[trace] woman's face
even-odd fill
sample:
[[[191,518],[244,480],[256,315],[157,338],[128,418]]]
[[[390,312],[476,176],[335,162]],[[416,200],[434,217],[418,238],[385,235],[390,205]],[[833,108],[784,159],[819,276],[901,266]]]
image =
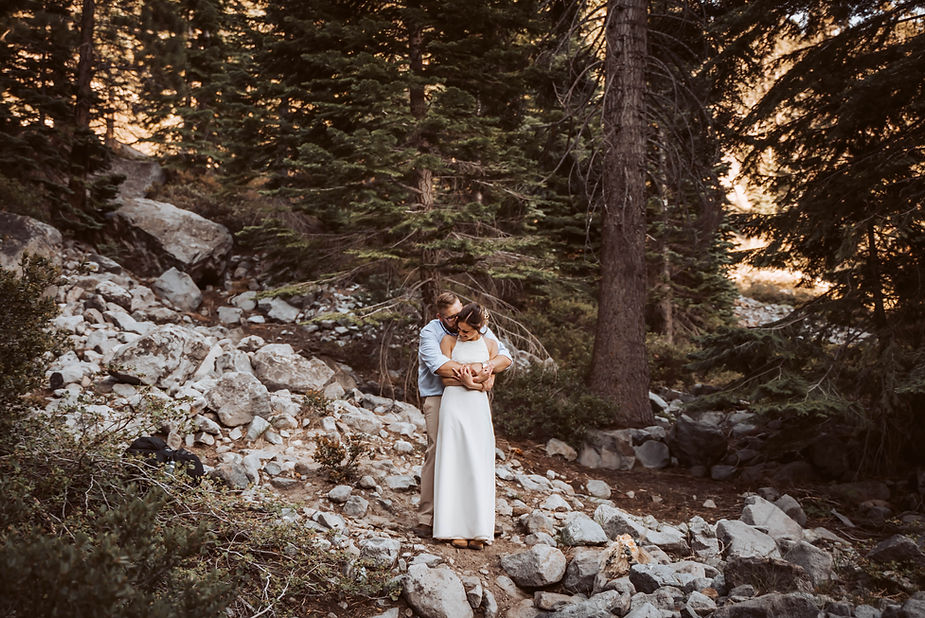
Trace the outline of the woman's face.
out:
[[[473,341],[478,339],[480,335],[478,330],[467,323],[461,321],[457,322],[458,338],[461,341]]]

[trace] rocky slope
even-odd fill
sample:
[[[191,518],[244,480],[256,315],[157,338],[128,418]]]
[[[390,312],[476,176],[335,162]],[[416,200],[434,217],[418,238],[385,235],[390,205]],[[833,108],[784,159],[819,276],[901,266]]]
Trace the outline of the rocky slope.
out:
[[[744,616],[925,616],[925,595],[909,580],[901,606],[886,599],[869,604],[858,603],[841,584],[840,574],[860,560],[923,565],[925,556],[914,538],[892,535],[863,556],[850,537],[810,524],[798,499],[768,488],[745,494],[719,518],[655,516],[622,506],[645,488],[617,487],[613,471],[686,465],[717,478],[727,434],[749,434],[749,415],[694,419],[680,415],[681,394],[652,397],[664,421],[647,429],[596,432],[580,450],[551,439],[540,458],[502,440],[496,455],[498,538],[483,552],[460,550],[412,534],[425,436],[422,413],[412,404],[361,391],[362,379],[347,365],[292,347],[293,335],[342,346],[366,335],[355,327],[331,320],[305,327],[298,322],[329,312],[348,312],[360,301],[346,291],[330,289],[295,301],[261,297],[237,284],[250,273],[246,260],[228,256],[227,231],[190,213],[128,196],[134,217],[119,224],[133,226],[132,243],[147,234],[142,251],[153,257],[136,260],[146,277],[31,223],[20,227],[39,230],[42,242],[5,243],[11,259],[24,248],[45,247],[63,265],[63,282],[56,292],[61,313],[54,324],[67,334],[72,349],[55,360],[49,371],[46,413],[66,415],[74,428],[86,426],[86,407],[72,405],[88,393],[107,396],[107,403],[93,403],[91,412],[97,424],[116,419],[128,408],[142,414],[157,400],[178,410],[186,420],[163,427],[170,445],[199,453],[209,473],[246,499],[257,499],[268,488],[287,497],[293,506],[284,517],[328,534],[332,544],[392,570],[402,583],[402,599],[384,603],[372,616],[613,616],[645,617]],[[330,484],[317,453],[322,440],[365,444],[354,483]]]

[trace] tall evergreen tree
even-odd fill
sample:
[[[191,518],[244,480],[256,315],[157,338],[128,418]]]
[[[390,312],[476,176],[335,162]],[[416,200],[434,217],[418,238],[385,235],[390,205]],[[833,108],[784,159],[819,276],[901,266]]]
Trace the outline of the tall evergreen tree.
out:
[[[925,182],[922,175],[925,137],[921,59],[925,54],[925,16],[922,2],[821,2],[807,0],[779,5],[773,2],[719,3],[718,28],[726,48],[717,59],[715,77],[737,94],[731,82],[764,74],[775,76],[765,94],[742,114],[737,129],[743,137],[735,144],[745,152],[745,172],[775,198],[775,212],[751,214],[744,219],[743,231],[766,238],[769,244],[750,257],[755,264],[798,268],[810,280],[821,280],[830,285],[829,292],[804,308],[823,348],[828,345],[831,324],[850,329],[845,350],[821,363],[818,381],[767,386],[765,393],[790,393],[794,410],[803,402],[823,397],[838,401],[852,423],[861,422],[869,444],[867,465],[880,466],[912,441],[925,388],[923,380],[925,291],[923,254]],[[780,56],[775,46],[784,36],[792,42],[792,51]],[[731,112],[743,109],[742,101],[732,101]],[[858,401],[866,409],[863,415],[853,414]]]
[[[645,346],[644,310],[646,294],[645,239],[646,120],[645,93],[647,6],[646,0],[612,0],[608,3],[606,33],[607,46],[605,65],[607,80],[604,103],[604,152],[601,275],[598,315],[590,387],[597,393],[614,401],[620,406],[618,414],[621,421],[632,426],[650,424],[653,418],[648,399],[649,374]]]

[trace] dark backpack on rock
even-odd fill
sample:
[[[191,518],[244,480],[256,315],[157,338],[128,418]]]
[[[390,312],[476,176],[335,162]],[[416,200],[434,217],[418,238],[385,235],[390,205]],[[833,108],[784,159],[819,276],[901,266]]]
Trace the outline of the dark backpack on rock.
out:
[[[138,456],[142,457],[150,464],[170,465],[184,469],[194,483],[198,485],[204,472],[203,466],[198,456],[183,449],[174,450],[169,448],[163,439],[153,436],[144,436],[134,440],[126,450],[124,455]]]

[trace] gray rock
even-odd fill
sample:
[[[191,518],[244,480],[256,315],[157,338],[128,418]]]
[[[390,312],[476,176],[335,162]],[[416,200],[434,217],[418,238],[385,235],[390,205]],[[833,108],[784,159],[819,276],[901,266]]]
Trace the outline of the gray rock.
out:
[[[659,469],[668,467],[671,457],[668,446],[664,442],[653,440],[647,440],[638,446],[634,447],[635,457],[643,467],[651,469]]]
[[[279,297],[274,297],[267,299],[263,299],[258,303],[261,308],[266,311],[268,317],[276,321],[286,323],[293,323],[298,317],[300,310]]]
[[[708,596],[697,591],[692,591],[689,596],[686,605],[690,613],[694,616],[705,616],[712,613],[716,610],[717,606],[714,600]]]
[[[577,601],[562,607],[550,614],[550,618],[611,618],[615,615],[625,615],[629,610],[630,596],[611,590],[602,592],[587,599]]]
[[[716,538],[715,528],[709,524],[700,516],[696,516],[688,522],[689,542],[691,549],[695,555],[702,559],[711,559],[720,555],[719,546],[719,542]]]
[[[646,602],[624,615],[624,618],[662,618],[663,614],[656,606],[650,603]]]
[[[590,594],[593,590],[595,578],[601,569],[602,550],[586,548],[578,548],[573,551],[572,557],[568,564],[563,582],[563,588],[572,593]]]
[[[369,502],[361,496],[355,495],[349,497],[345,503],[343,509],[344,514],[357,519],[365,517],[368,510]]]
[[[741,520],[746,523],[757,528],[767,531],[767,534],[776,540],[787,539],[800,540],[803,536],[802,527],[779,508],[770,502],[756,495],[746,497],[746,505],[743,509]]]
[[[521,517],[520,522],[529,533],[534,534],[542,532],[551,535],[556,535],[556,525],[554,521],[541,510],[535,509],[529,514]]]
[[[565,606],[571,604],[574,600],[571,595],[545,591],[538,591],[534,593],[534,606],[539,609],[546,611],[551,611],[563,608]]]
[[[566,517],[565,524],[559,531],[559,537],[562,543],[569,546],[580,546],[603,545],[608,541],[608,537],[600,525],[582,512],[573,512]]]
[[[334,374],[333,370],[318,358],[308,359],[296,353],[290,344],[268,344],[259,349],[252,358],[252,362],[256,375],[269,389],[274,391],[284,389],[300,393],[312,390],[321,390]]]
[[[673,526],[666,524],[659,524],[658,529],[654,530],[650,529],[646,532],[644,540],[647,544],[656,546],[665,551],[685,555],[689,554],[690,550],[685,534]]]
[[[572,447],[563,441],[552,437],[546,444],[546,453],[550,456],[560,456],[569,461],[574,461],[578,456],[577,451]]]
[[[727,561],[724,571],[727,586],[734,587],[749,584],[757,588],[771,588],[778,591],[788,592],[793,591],[810,593],[813,589],[812,579],[801,566],[780,559],[758,556],[734,556]]]
[[[886,539],[877,544],[867,555],[869,559],[879,563],[890,562],[898,562],[911,561],[917,564],[922,564],[925,560],[925,556],[913,539],[903,535],[897,534]]]
[[[174,324],[170,324],[159,327],[155,330],[118,350],[113,356],[111,367],[113,374],[121,379],[166,388],[182,385],[190,377],[210,351],[211,345],[201,334]]]
[[[716,527],[716,536],[724,550],[723,556],[727,558],[738,556],[766,556],[776,558],[781,557],[776,543],[772,537],[741,521],[724,519],[717,522]]]
[[[713,618],[778,618],[786,616],[788,618],[817,618],[819,611],[819,607],[811,595],[803,593],[792,593],[784,594],[775,592],[738,603],[725,605],[717,609],[713,614]]]
[[[241,464],[231,463],[222,463],[217,466],[210,472],[210,476],[220,479],[229,487],[232,489],[244,490],[249,486],[250,482],[246,469]]]
[[[592,496],[603,499],[609,499],[612,494],[611,488],[605,481],[592,479],[586,482],[586,486],[588,493]]]
[[[552,547],[558,547],[558,542],[551,536],[544,532],[537,532],[526,535],[523,540],[524,544],[529,547],[539,544],[543,544]]]
[[[353,488],[348,485],[338,485],[328,492],[327,496],[330,501],[335,503],[342,504],[346,502],[351,496]]]
[[[541,503],[540,507],[542,510],[554,512],[567,512],[572,510],[571,506],[559,493],[553,493]]]
[[[243,314],[243,310],[239,308],[235,307],[220,306],[217,310],[218,320],[224,324],[240,324]]]
[[[722,459],[727,447],[727,440],[720,426],[714,423],[695,420],[686,414],[682,414],[669,433],[669,444],[672,453],[682,465],[689,466],[700,464],[710,466]]]
[[[233,372],[224,374],[217,382],[215,386],[206,393],[205,398],[207,406],[217,414],[222,424],[229,427],[233,427],[246,424],[252,420],[254,416],[268,417],[270,413],[270,400],[269,393],[264,385],[259,382],[253,375],[247,373]]]
[[[621,470],[630,470],[635,464],[636,459],[633,447],[633,430],[623,429],[619,430],[595,430],[587,433],[579,458],[579,463],[585,467]]]
[[[299,486],[303,483],[298,479],[287,477],[275,476],[270,479],[271,485],[279,489],[286,490],[290,490]]]
[[[17,276],[21,276],[20,262],[22,257],[25,253],[46,258],[53,264],[60,265],[61,261],[63,236],[56,228],[29,217],[17,215],[4,211],[0,211],[0,267],[13,271]]]
[[[128,311],[132,311],[132,303],[133,299],[132,295],[128,290],[112,281],[108,280],[100,280],[95,287],[95,290],[105,301],[113,303]],[[105,311],[107,309],[97,307],[100,312]]]
[[[197,430],[214,436],[217,435],[221,435],[221,426],[213,420],[203,415],[197,415],[193,420],[194,426]]]
[[[254,291],[246,291],[231,298],[231,303],[236,307],[244,311],[254,311],[257,305],[256,297],[257,293]],[[263,345],[255,347],[252,351],[254,351]]]
[[[254,416],[251,421],[246,435],[246,439],[251,442],[255,441],[262,436],[270,427],[270,423],[264,418],[260,416]]]
[[[192,278],[186,273],[172,266],[153,282],[152,288],[158,296],[167,300],[176,307],[184,311],[196,311],[202,303],[202,295],[201,291]]]
[[[173,266],[187,273],[196,281],[219,277],[225,270],[227,256],[233,245],[232,236],[224,226],[210,221],[192,212],[181,209],[169,204],[141,198],[124,200],[122,207],[115,212],[112,221],[115,231],[111,237],[118,239],[128,253],[135,272],[147,276],[154,276]]]
[[[322,511],[318,511],[313,515],[312,520],[320,524],[325,528],[339,532],[345,531],[347,527],[346,523],[342,517],[335,513],[326,512]]]
[[[483,588],[482,602],[480,606],[484,614],[484,618],[497,618],[499,610],[498,604],[492,592],[487,588]]]
[[[798,501],[788,494],[786,494],[771,502],[780,509],[798,524],[802,527],[806,525],[807,517]]]
[[[723,481],[731,479],[738,473],[738,469],[735,465],[718,464],[710,467],[710,478],[717,481]]]
[[[550,481],[545,477],[535,474],[515,474],[514,478],[525,490],[530,491],[551,493],[554,489]]]
[[[783,554],[783,559],[803,568],[816,586],[828,581],[836,579],[834,568],[834,561],[831,554],[805,541],[781,541],[779,546]]]
[[[385,477],[384,482],[388,488],[397,491],[408,491],[415,488],[417,486],[417,482],[413,476],[407,475],[390,475]]]
[[[683,584],[671,566],[658,564],[648,563],[650,564],[634,564],[630,566],[629,578],[634,587],[637,591],[649,594],[664,586],[671,586],[681,588]]]
[[[605,533],[610,539],[614,539],[622,534],[628,534],[637,540],[644,538],[647,532],[647,528],[638,517],[613,506],[602,504],[595,509],[594,520],[600,524]]]
[[[474,610],[478,609],[481,605],[483,600],[483,587],[480,579],[477,576],[463,575],[460,578],[463,584],[470,607]]]
[[[566,566],[566,559],[563,553],[555,548],[540,544],[520,553],[501,555],[501,566],[510,577],[518,586],[526,588],[538,588],[559,582],[565,574]]]
[[[365,539],[359,543],[359,547],[361,556],[371,561],[377,566],[387,569],[391,569],[397,562],[401,547],[400,541],[385,537]]]
[[[538,618],[548,616],[547,612],[540,610],[534,606],[533,598],[530,599],[522,600],[514,604],[508,608],[505,614],[505,618]]]
[[[473,612],[468,602],[463,584],[455,573],[445,568],[430,569],[424,564],[411,565],[403,579],[403,597],[416,614],[428,618],[472,618]]]

